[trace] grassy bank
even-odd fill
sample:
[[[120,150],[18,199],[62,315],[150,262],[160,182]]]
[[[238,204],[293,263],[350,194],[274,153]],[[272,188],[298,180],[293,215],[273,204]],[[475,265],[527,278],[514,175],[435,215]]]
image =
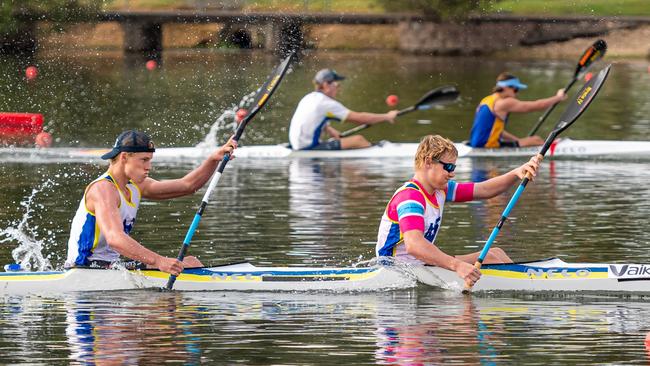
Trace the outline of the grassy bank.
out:
[[[650,16],[650,1],[646,0],[576,0],[572,1],[560,0],[505,0],[494,4],[491,10],[494,12],[505,12],[523,15],[549,15],[553,16],[572,15],[615,16]]]
[[[336,12],[381,13],[385,10],[374,0],[227,0],[113,0],[106,5],[106,9],[163,9],[167,8],[182,9],[200,8],[204,7],[213,8],[218,8],[220,4],[228,4],[225,8],[240,8],[246,11],[278,11],[301,12]],[[561,0],[503,0],[495,2],[486,11],[490,13],[503,12],[522,15],[582,15],[605,16],[650,16],[650,0],[575,0],[571,1]]]

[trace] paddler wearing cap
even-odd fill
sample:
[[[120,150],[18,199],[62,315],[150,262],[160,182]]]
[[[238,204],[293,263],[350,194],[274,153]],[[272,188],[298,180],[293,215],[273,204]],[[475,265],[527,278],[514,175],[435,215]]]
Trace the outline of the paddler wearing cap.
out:
[[[340,132],[330,125],[330,121],[350,122],[371,125],[386,121],[392,124],[399,111],[395,110],[384,113],[354,112],[348,109],[341,103],[335,99],[340,87],[340,82],[346,78],[332,69],[322,69],[315,76],[313,80],[316,89],[302,98],[297,107],[291,120],[289,131],[289,141],[293,150],[333,150],[350,149],[370,147],[370,142],[360,135],[356,135],[345,137],[340,137]],[[327,141],[321,141],[321,135],[324,131],[333,138]]]
[[[232,139],[212,153],[202,164],[181,178],[158,181],[148,176],[152,166],[152,160],[155,150],[154,143],[148,135],[140,131],[131,130],[120,133],[112,149],[101,157],[106,160],[110,159],[110,164],[107,171],[87,186],[71,225],[67,257],[64,267],[85,267],[108,268],[121,264],[128,268],[155,268],[178,276],[184,267],[199,267],[203,265],[196,257],[186,257],[182,263],[175,258],[165,257],[150,250],[129,236],[135,222],[137,211],[142,198],[158,200],[173,198],[191,194],[200,189],[211,177],[226,153],[232,153],[238,144]],[[120,255],[132,261],[120,262]]]
[[[528,88],[516,77],[507,73],[501,73],[498,77],[492,94],[482,99],[476,110],[473,124],[470,135],[469,145],[473,147],[495,148],[504,147],[521,147],[542,145],[545,141],[538,136],[529,136],[520,138],[504,130],[510,113],[525,113],[543,110],[567,98],[563,89],[559,89],[555,95],[551,97],[532,101],[522,101],[516,98],[518,91]]]

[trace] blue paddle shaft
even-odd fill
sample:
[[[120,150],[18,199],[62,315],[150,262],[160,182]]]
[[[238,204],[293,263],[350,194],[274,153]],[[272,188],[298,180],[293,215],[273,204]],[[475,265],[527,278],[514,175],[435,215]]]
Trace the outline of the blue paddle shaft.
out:
[[[487,255],[492,244],[495,240],[499,233],[501,228],[509,216],[511,211],[514,207],[519,198],[523,192],[529,180],[526,176],[522,181],[510,200],[504,211],[500,220],[491,233],[479,256],[477,260],[479,263],[483,263],[484,260]]]

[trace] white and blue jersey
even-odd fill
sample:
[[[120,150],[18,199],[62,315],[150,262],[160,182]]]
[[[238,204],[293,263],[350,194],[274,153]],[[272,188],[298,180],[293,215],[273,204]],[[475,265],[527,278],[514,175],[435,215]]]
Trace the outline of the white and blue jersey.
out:
[[[87,186],[80,204],[71,224],[70,237],[68,243],[68,252],[65,267],[85,266],[89,265],[91,261],[98,261],[115,262],[119,260],[120,254],[111,248],[107,242],[97,223],[95,213],[88,210],[86,206],[86,194],[91,185],[102,180],[107,180],[114,184],[119,193],[120,199],[119,210],[124,232],[129,235],[133,227],[135,220],[141,197],[140,189],[131,181],[126,185],[130,193],[130,200],[126,198],[124,194],[119,188],[108,172],[106,172]]]
[[[323,130],[330,121],[344,121],[347,117],[350,111],[339,102],[321,92],[314,91],[302,98],[297,107],[292,118],[289,130],[289,139],[292,149],[297,150],[302,150],[314,148],[320,143],[320,137]]]
[[[408,253],[404,241],[404,233],[413,230],[421,231],[425,239],[433,244],[439,231],[445,202],[460,202],[471,201],[473,197],[474,183],[458,183],[453,180],[449,180],[445,189],[435,191],[430,195],[417,180],[412,179],[401,186],[394,194],[388,204],[380,222],[376,246],[376,256],[384,256],[397,257],[406,262],[422,263],[421,261]]]

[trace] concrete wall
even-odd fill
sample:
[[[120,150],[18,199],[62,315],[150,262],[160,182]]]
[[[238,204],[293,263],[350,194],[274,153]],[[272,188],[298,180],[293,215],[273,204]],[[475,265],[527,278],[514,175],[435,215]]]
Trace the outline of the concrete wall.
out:
[[[481,17],[458,23],[443,23],[424,21],[401,21],[397,27],[400,35],[399,44],[399,49],[406,52],[448,55],[472,55],[496,52],[516,47],[563,41],[579,37],[589,37],[601,35],[615,29],[631,28],[640,26],[644,22],[631,20],[599,20],[592,18],[546,18],[498,17]]]

